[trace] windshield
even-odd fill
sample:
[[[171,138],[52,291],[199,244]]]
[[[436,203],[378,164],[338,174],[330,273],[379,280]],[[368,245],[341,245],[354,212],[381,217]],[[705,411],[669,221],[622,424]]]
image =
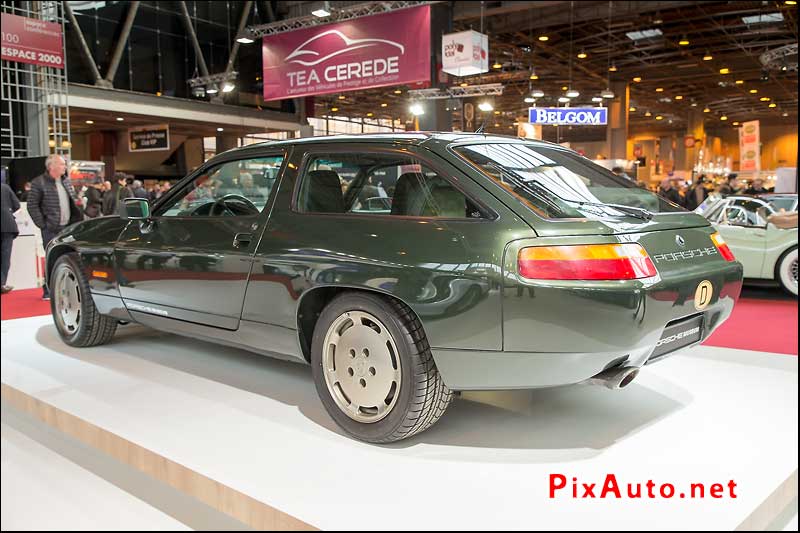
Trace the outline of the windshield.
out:
[[[797,211],[797,197],[785,196],[774,196],[772,197],[763,197],[761,198],[767,201],[775,212],[790,212]]]
[[[539,215],[546,218],[599,218],[633,216],[638,209],[650,213],[683,212],[682,208],[640,187],[634,182],[624,177],[620,177],[582,157],[567,150],[519,143],[496,143],[459,146],[453,150],[513,194],[523,203]]]

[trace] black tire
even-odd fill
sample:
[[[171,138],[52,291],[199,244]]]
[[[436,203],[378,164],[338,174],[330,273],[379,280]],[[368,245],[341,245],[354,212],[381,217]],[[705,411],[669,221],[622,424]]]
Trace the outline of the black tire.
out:
[[[797,268],[797,259],[798,247],[795,246],[785,251],[777,261],[775,267],[775,279],[780,285],[785,292],[797,298],[798,296],[798,289],[796,277],[796,270],[794,271],[795,277],[792,278],[793,268]]]
[[[318,320],[313,333],[311,357],[312,373],[319,396],[328,413],[345,432],[357,439],[373,443],[388,443],[404,439],[426,430],[438,421],[451,401],[453,394],[445,385],[435,365],[426,336],[419,320],[409,307],[393,299],[367,293],[351,292],[339,295],[325,307]],[[364,311],[373,315],[385,324],[397,347],[401,370],[401,382],[396,402],[389,413],[377,422],[365,423],[352,419],[339,407],[329,391],[323,371],[322,351],[328,329],[341,314],[352,311]]]
[[[105,344],[113,337],[117,327],[117,320],[99,313],[94,303],[87,280],[80,265],[79,257],[74,253],[63,254],[58,258],[49,277],[51,298],[50,302],[53,319],[59,334],[66,344],[77,347],[87,347]],[[63,273],[69,276],[77,282],[77,292],[79,299],[79,319],[75,328],[71,330],[63,324],[57,315],[61,295],[57,293],[56,281]]]

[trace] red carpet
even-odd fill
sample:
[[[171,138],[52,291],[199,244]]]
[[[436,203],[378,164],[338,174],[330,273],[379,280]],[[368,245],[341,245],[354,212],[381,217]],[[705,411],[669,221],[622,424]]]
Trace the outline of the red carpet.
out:
[[[704,344],[713,346],[798,355],[798,300],[774,300],[741,298],[737,303],[731,316],[723,325],[718,328]]]
[[[796,300],[787,299],[773,300],[746,297],[740,299],[735,308],[733,314],[704,344],[713,346],[798,355],[798,304]],[[26,289],[13,291],[1,297],[1,319],[6,320],[51,314],[49,302],[41,300],[42,289]]]
[[[30,289],[14,290],[9,293],[0,296],[0,319],[5,320],[45,315],[50,315],[50,302],[42,300],[42,288]]]

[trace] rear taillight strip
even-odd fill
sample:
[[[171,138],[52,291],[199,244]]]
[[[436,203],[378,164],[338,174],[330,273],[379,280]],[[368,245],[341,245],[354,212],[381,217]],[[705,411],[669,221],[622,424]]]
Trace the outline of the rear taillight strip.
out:
[[[735,261],[735,257],[734,255],[722,237],[717,231],[711,235],[711,239],[724,259],[727,261]]]
[[[641,245],[633,243],[623,244],[577,245],[531,247],[521,249],[518,258],[518,268],[521,276],[530,279],[553,280],[623,280],[647,278],[657,275],[655,267],[647,253]]]

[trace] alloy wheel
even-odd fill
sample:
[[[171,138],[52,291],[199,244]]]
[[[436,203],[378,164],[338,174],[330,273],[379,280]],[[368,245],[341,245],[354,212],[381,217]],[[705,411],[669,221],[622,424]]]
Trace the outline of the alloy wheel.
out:
[[[64,332],[70,334],[74,334],[79,329],[81,318],[81,298],[76,274],[69,268],[65,267],[57,273],[55,287],[55,307],[56,311],[55,315]]]

